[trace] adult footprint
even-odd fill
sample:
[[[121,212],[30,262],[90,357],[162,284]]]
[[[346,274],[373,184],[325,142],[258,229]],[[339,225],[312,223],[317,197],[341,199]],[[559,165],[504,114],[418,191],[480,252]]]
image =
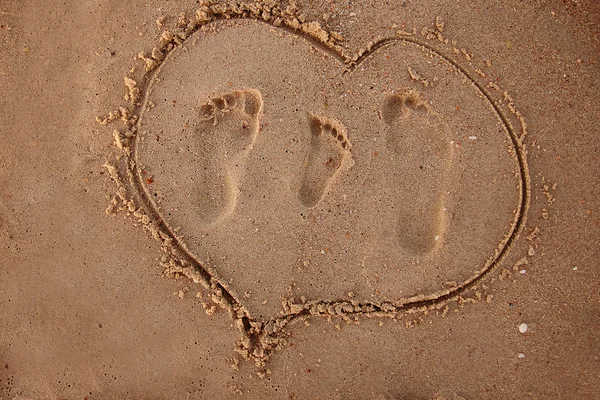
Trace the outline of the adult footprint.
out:
[[[350,158],[350,145],[345,128],[340,122],[330,118],[309,114],[308,119],[311,134],[309,151],[305,163],[304,174],[299,192],[299,200],[305,207],[312,208],[320,202],[337,176],[341,168]]]
[[[414,91],[403,91],[399,93],[389,95],[385,98],[381,112],[382,117],[388,128],[386,139],[387,150],[395,161],[392,167],[396,170],[387,175],[396,181],[390,184],[399,199],[395,208],[398,213],[396,231],[399,245],[414,255],[424,255],[434,250],[441,241],[446,226],[445,209],[445,194],[453,152],[447,127],[439,121],[438,115],[433,112],[428,104],[423,101],[419,93]]]
[[[199,143],[199,157],[197,202],[200,220],[207,225],[217,223],[230,216],[237,204],[239,180],[246,156],[251,149],[259,130],[259,121],[263,106],[262,97],[259,91],[251,89],[233,91],[211,99],[200,105],[199,118],[195,128],[196,137]]]

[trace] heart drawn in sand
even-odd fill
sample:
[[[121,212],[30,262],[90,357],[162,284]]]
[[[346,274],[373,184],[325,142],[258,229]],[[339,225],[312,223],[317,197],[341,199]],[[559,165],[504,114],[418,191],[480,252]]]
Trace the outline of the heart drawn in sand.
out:
[[[236,10],[207,10],[184,36],[163,35],[163,48],[156,52],[146,82],[128,83],[134,104],[129,132],[125,149],[129,182],[125,185],[132,202],[129,207],[164,246],[163,264],[170,275],[185,275],[209,288],[213,300],[229,310],[242,334],[238,349],[261,364],[272,349],[281,345],[285,326],[299,318],[314,315],[379,315],[421,308],[433,308],[475,286],[505,256],[522,227],[528,205],[529,181],[524,151],[506,113],[479,79],[452,59],[412,35],[379,40],[351,60],[338,48],[322,45],[331,36],[313,25],[310,29],[273,18],[264,23],[240,13],[235,21],[222,20]]]

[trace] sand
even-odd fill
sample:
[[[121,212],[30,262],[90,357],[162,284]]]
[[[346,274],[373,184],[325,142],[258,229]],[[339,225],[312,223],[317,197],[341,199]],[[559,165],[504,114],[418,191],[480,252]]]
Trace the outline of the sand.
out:
[[[2,113],[0,119],[0,269],[1,273],[0,398],[335,398],[396,399],[595,398],[598,379],[598,169],[593,127],[598,124],[598,8],[590,3],[484,4],[378,3],[241,3],[123,4],[105,1],[91,4],[1,4],[0,8]]]

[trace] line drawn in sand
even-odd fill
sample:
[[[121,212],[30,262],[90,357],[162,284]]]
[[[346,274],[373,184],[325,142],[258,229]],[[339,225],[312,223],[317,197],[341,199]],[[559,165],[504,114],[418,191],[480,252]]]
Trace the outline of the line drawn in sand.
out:
[[[133,215],[154,238],[162,243],[164,254],[161,262],[169,276],[185,276],[211,291],[213,301],[229,311],[241,335],[236,350],[262,368],[273,351],[285,346],[286,326],[292,321],[313,316],[368,317],[393,317],[416,312],[442,309],[449,300],[464,301],[463,295],[491,272],[510,250],[523,228],[530,200],[530,178],[522,142],[526,127],[522,117],[514,107],[506,111],[483,82],[452,57],[446,55],[433,44],[410,33],[373,41],[352,58],[339,47],[339,35],[325,31],[317,22],[300,22],[293,11],[262,5],[242,4],[203,6],[197,11],[194,19],[176,33],[165,31],[160,39],[160,46],[153,49],[152,56],[145,55],[146,71],[142,80],[125,79],[130,105],[119,109],[98,120],[103,125],[121,118],[125,124],[124,132],[115,131],[115,144],[121,152],[119,164],[109,163],[104,164],[118,188],[107,213],[124,210]],[[386,46],[405,44],[425,49],[454,67],[464,79],[469,80],[498,116],[510,141],[518,168],[519,198],[513,222],[505,237],[483,267],[467,279],[429,296],[418,296],[379,303],[349,300],[285,300],[281,314],[265,320],[255,318],[224,280],[219,278],[218,272],[199,261],[188,249],[184,241],[163,218],[146,185],[138,159],[139,136],[137,127],[146,107],[148,91],[170,53],[204,25],[235,18],[256,20],[301,36],[318,48],[346,65],[345,74],[351,74],[360,64]],[[299,199],[307,208],[317,204],[349,155],[346,148],[350,146],[345,131],[340,123],[327,117],[310,116],[313,151],[309,155]],[[253,127],[262,108],[254,106],[252,110],[236,108],[245,99],[251,98],[256,105],[261,94],[248,90],[228,93],[199,107],[203,120],[199,125],[199,135],[210,133],[208,125],[200,128],[200,124],[216,124],[214,134],[221,132],[218,124],[241,123],[241,130],[248,129],[249,133],[233,146],[233,157],[242,157],[253,141]],[[403,124],[418,114],[430,115],[413,95],[406,93],[385,99],[381,114],[390,128],[389,144],[392,149]],[[229,189],[217,195],[218,201],[206,214],[206,223],[225,217],[235,202],[235,173],[218,173],[218,179],[230,180]],[[419,242],[400,236],[399,241],[417,252],[427,252],[432,247],[431,236],[440,232],[441,223],[434,219],[418,229],[424,232]],[[331,158],[330,165],[311,165],[311,161],[324,157]],[[431,207],[439,210],[439,196],[431,194]],[[510,120],[513,116],[521,125],[521,134],[517,133]],[[207,182],[202,191],[210,191],[214,183]],[[441,170],[441,166],[431,162],[431,168]],[[318,182],[317,176],[330,176]],[[328,135],[327,142],[316,145]],[[432,130],[431,137],[442,133]],[[447,149],[440,150],[449,157]]]

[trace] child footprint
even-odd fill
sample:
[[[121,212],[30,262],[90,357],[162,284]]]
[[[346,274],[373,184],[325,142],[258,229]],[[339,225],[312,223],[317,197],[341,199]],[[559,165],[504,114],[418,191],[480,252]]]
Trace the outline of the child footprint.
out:
[[[345,128],[340,122],[330,118],[309,114],[308,119],[311,134],[309,151],[305,164],[304,174],[299,192],[299,199],[303,206],[311,208],[317,205],[324,196],[341,169],[342,165],[350,159],[350,145]]]
[[[398,193],[396,197],[401,203],[396,208],[398,212],[396,232],[399,244],[409,252],[416,255],[424,255],[434,250],[441,241],[445,227],[445,202],[444,198],[453,152],[447,127],[439,121],[438,117],[421,98],[419,93],[414,91],[403,91],[399,93],[388,95],[384,101],[381,112],[382,117],[388,128],[386,139],[387,150],[394,161],[395,173],[386,175],[396,180],[389,185]]]
[[[195,130],[199,145],[198,192],[197,202],[200,220],[205,224],[212,224],[220,222],[230,216],[237,204],[239,171],[257,136],[259,129],[259,119],[261,115],[263,106],[262,97],[259,91],[252,89],[244,89],[230,92],[204,102],[200,107],[200,117]]]

